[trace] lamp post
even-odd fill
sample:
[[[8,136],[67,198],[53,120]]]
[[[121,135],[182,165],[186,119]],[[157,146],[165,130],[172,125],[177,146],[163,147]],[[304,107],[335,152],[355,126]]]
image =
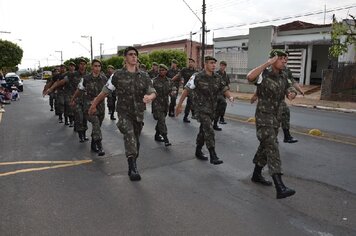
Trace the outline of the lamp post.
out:
[[[54,51],[61,54],[61,64],[63,64],[63,52],[61,51]]]
[[[90,47],[91,61],[93,60],[93,49],[92,40],[92,36],[83,35],[80,37],[85,38],[86,38],[90,40]]]
[[[103,43],[100,43],[100,59],[102,60],[103,59],[102,52],[102,47]]]
[[[192,36],[196,34],[197,32],[192,33],[194,32],[190,32],[190,58],[192,58],[192,44],[193,46],[192,41]]]

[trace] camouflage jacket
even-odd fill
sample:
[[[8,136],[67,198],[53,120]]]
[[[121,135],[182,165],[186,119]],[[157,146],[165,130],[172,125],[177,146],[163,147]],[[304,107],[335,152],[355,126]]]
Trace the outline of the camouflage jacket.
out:
[[[94,77],[92,73],[85,75],[81,78],[79,85],[78,83],[78,89],[82,91],[83,96],[82,98],[85,106],[86,105],[90,105],[91,103],[94,99],[102,90],[107,81],[107,79],[105,75],[101,73],[98,77]],[[104,105],[103,101],[100,105],[100,107]]]
[[[193,68],[189,68],[189,67],[187,68],[183,68],[179,73],[179,77],[182,78],[183,78],[183,85],[184,87],[189,80],[192,75],[197,72],[197,70]]]
[[[206,74],[205,70],[203,70],[194,74],[188,82],[185,87],[191,93],[192,89],[194,91],[193,102],[194,110],[201,113],[209,114],[212,118],[216,109],[217,101],[217,96],[222,93],[228,90],[229,88],[219,75],[215,73],[211,76]]]
[[[228,87],[230,84],[230,79],[225,70],[223,73],[221,70],[218,70],[216,73],[220,75],[222,79],[226,84]]]
[[[64,77],[64,79],[66,82],[64,86],[64,90],[66,95],[68,96],[72,96],[76,90],[80,81],[80,80],[82,77],[79,73],[75,71],[76,72],[67,72],[67,73]]]
[[[129,72],[125,67],[123,69],[115,71],[115,72],[104,87],[102,91],[108,94],[116,91],[117,101],[117,109],[118,113],[125,113],[130,115],[138,121],[143,121],[144,111],[146,107],[143,101],[144,96],[152,93],[156,93],[155,89],[153,88],[151,80],[147,73],[139,70],[133,73]]]
[[[155,99],[152,103],[152,113],[154,113],[157,111],[164,112],[168,112],[169,104],[169,94],[173,91],[177,91],[177,89],[173,84],[171,80],[167,77],[163,78],[159,76],[153,80],[153,86],[156,91],[157,95]]]
[[[152,79],[156,78],[159,74],[159,72],[157,71],[155,71],[151,69],[148,73],[149,77]]]
[[[267,68],[262,72],[260,76],[256,78],[255,83],[257,87],[257,91],[258,101],[255,114],[256,120],[256,126],[268,126],[276,128],[280,127],[279,126],[278,117],[278,113],[279,107],[281,103],[284,99],[288,92],[296,92],[296,90],[292,87],[288,81],[287,74],[282,71],[278,74],[274,74],[271,68]]]
[[[179,73],[180,71],[177,67],[177,69],[170,68],[167,73],[167,77],[172,79],[175,75]],[[178,80],[174,81],[173,80],[173,85],[177,88],[179,88],[180,81]]]

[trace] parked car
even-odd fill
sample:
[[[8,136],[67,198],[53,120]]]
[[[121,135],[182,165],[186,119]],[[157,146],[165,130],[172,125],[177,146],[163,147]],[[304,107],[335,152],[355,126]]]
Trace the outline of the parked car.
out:
[[[20,78],[17,74],[13,73],[7,73],[5,77],[6,85],[6,87],[10,89],[14,84],[18,89],[18,90],[22,92],[23,90],[23,80],[21,79]]]

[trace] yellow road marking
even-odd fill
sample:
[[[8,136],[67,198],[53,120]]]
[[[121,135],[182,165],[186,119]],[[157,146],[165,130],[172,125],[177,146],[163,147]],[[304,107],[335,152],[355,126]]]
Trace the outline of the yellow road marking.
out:
[[[73,166],[90,163],[93,161],[91,160],[82,160],[78,161],[26,161],[14,162],[10,162],[0,163],[0,165],[4,166],[5,165],[26,164],[46,164],[55,163],[59,165],[48,166],[36,168],[21,169],[19,170],[8,172],[0,173],[0,177],[6,176],[13,175],[20,173],[30,172],[47,170],[50,169],[54,169],[68,167]],[[62,163],[64,164],[59,164],[58,163]]]

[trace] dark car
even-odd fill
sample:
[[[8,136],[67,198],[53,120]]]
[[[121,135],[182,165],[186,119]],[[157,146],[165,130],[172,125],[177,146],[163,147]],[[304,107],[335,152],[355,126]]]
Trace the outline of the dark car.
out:
[[[23,90],[23,80],[21,80],[19,76],[17,74],[13,73],[7,73],[5,77],[6,85],[6,87],[10,89],[14,84],[18,89],[18,90],[22,92]]]

